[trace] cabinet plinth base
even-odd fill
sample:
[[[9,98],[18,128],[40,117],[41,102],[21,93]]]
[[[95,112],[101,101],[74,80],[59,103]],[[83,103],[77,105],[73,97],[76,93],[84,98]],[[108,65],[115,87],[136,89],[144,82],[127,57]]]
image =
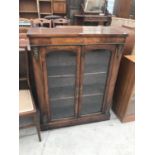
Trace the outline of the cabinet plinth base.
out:
[[[75,119],[76,118],[72,119],[66,119],[62,120],[52,121],[51,122],[47,124],[43,124],[41,125],[41,129],[42,131],[52,129],[58,128],[71,126],[83,124],[88,123],[103,121],[111,119],[110,118],[110,114],[107,115],[103,114],[99,114],[101,115],[89,116],[85,116]]]

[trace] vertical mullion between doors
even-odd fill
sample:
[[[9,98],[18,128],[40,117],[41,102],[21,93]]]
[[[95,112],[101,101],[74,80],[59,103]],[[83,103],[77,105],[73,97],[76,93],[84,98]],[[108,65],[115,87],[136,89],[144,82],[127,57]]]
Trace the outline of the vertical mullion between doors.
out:
[[[79,46],[76,52],[77,53],[76,56],[76,72],[75,87],[75,113],[74,111],[75,118],[77,118],[79,114],[78,106],[79,104],[78,97],[79,99],[79,89],[80,75],[80,61],[81,53],[81,49]]]
[[[85,52],[85,47],[83,46],[81,46],[80,61],[80,70],[79,85],[79,90],[78,105],[78,116],[79,118],[81,116],[80,112],[81,113],[82,97],[83,89],[83,78],[84,68],[85,58],[85,54],[84,50]]]

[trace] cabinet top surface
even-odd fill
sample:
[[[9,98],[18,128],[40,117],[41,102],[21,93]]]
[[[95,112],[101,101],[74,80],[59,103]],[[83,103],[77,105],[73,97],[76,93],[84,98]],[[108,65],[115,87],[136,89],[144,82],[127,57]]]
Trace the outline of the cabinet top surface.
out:
[[[125,58],[134,63],[135,63],[135,55],[126,55]]]
[[[27,34],[29,35],[27,36],[38,37],[47,37],[68,36],[101,36],[107,36],[105,35],[112,36],[126,37],[127,33],[126,32],[121,30],[121,27],[114,27],[108,26],[110,27],[98,26],[59,26],[55,28],[30,28]]]

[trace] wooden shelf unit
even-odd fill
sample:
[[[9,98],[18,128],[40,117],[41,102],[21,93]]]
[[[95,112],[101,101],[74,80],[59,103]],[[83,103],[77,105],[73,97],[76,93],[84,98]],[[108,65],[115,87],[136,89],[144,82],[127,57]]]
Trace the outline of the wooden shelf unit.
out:
[[[60,28],[57,27],[53,29],[43,29],[37,28],[29,30],[28,35],[30,42],[33,65],[38,101],[41,114],[41,126],[42,130],[86,123],[111,119],[109,111],[111,106],[114,87],[121,58],[122,57],[123,49],[127,35],[123,31],[119,31],[119,27],[114,29],[109,26],[106,34],[102,29],[95,27],[68,26],[64,26]]]
[[[37,18],[38,16],[37,1],[38,0],[20,0],[19,3],[19,11],[20,17],[25,18]]]
[[[52,1],[50,0],[46,1],[48,0],[44,1],[46,0],[39,0],[39,14],[41,18],[47,15],[52,14],[53,10],[52,5]]]
[[[65,14],[66,12],[66,0],[53,0],[53,13],[56,14]]]
[[[126,18],[130,18],[135,19],[135,0],[115,0],[114,11],[114,15],[115,13],[116,17]]]
[[[135,56],[133,55],[128,55],[124,56],[121,62],[116,83],[113,100],[113,105],[112,107],[114,111],[118,117],[121,121],[121,122],[125,122],[134,121],[135,119]]]
[[[22,12],[20,11],[26,12],[30,12],[32,11],[35,12],[33,11],[37,12],[37,1],[35,0],[20,0],[19,11]]]
[[[19,3],[19,13],[21,18],[29,18],[29,19],[45,17],[43,16],[51,14],[56,14],[65,15],[66,13],[66,0],[20,0]]]

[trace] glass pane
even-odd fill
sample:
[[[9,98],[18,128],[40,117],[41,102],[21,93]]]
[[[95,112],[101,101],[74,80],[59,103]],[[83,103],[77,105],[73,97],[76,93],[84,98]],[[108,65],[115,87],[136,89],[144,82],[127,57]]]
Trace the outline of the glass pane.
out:
[[[84,75],[83,87],[82,104],[81,113],[82,115],[87,114],[100,112],[101,110],[103,98],[105,87],[108,69],[109,65],[110,57],[110,51],[102,50],[94,50],[96,51],[91,51],[87,52],[85,56]]]
[[[114,7],[115,1],[116,0],[108,0],[108,6],[107,6],[109,13],[113,14]]]
[[[74,98],[75,88],[76,68],[76,54],[72,52],[68,52],[59,51],[55,52],[50,52],[47,56],[46,60],[47,66],[48,82],[48,86],[49,100],[51,108],[52,119],[59,119],[63,118],[70,117],[74,116]]]

